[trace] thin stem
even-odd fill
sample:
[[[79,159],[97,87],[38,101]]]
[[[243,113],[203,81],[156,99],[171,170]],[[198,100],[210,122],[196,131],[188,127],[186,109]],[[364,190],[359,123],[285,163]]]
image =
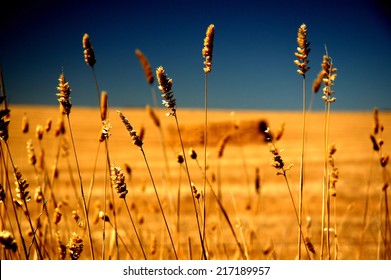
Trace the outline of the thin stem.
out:
[[[15,205],[15,203],[12,203],[14,213],[18,229],[22,243],[26,259],[28,259],[28,253],[25,241],[22,233],[19,219],[17,213]],[[9,192],[11,201],[14,201],[12,193],[10,186],[11,186],[10,183],[8,172],[7,171],[5,172],[8,188]],[[0,144],[1,153],[3,161],[4,166],[6,166],[6,163],[4,155],[4,151],[2,145]],[[9,156],[12,163],[12,158],[10,152],[9,145],[8,147],[8,142],[5,141],[5,142]]]
[[[298,255],[299,261],[301,258],[301,227],[302,223],[303,207],[304,175],[304,156],[305,142],[306,110],[306,83],[305,74],[303,77],[303,94],[302,115],[302,140],[301,151],[300,172],[300,181],[299,202],[299,213],[298,220],[299,218],[298,249]]]
[[[126,200],[124,197],[124,202],[129,216],[131,221],[132,225],[133,228],[139,243],[141,249],[145,260],[147,260],[147,257],[145,253],[144,248],[139,235],[137,230],[133,219]]]
[[[93,73],[93,76],[96,88],[98,101],[99,107],[100,109],[101,105],[101,95],[99,87],[97,78],[95,70],[96,69],[92,66],[91,68]]]
[[[283,173],[279,173],[281,176],[282,174],[284,178],[289,192],[290,197],[294,210],[297,222],[298,225],[301,238],[304,240],[304,236],[302,230],[301,225],[299,221],[299,217],[295,204],[291,190],[286,173],[286,171],[287,170],[283,169]],[[307,246],[305,246],[307,253],[309,259],[311,259]]]
[[[110,165],[106,164],[105,167],[104,189],[104,193],[103,212],[105,216],[107,213],[107,201],[106,203],[107,197],[107,175],[109,171]],[[106,231],[106,224],[105,219],[103,219],[102,238],[102,260],[104,260],[105,250]]]
[[[191,180],[187,161],[181,134],[178,119],[176,114],[174,115],[179,136],[183,154],[188,180],[190,189],[190,193],[192,198],[196,219],[199,235],[200,240],[203,254],[205,260],[207,260],[207,257],[202,235],[200,225],[197,208],[196,207],[195,199],[193,195],[192,184]]]
[[[115,203],[114,196],[114,192],[113,188],[111,184],[111,180],[109,180],[110,184],[111,195],[113,210],[113,217],[115,229],[115,238],[117,253],[117,259],[120,259],[119,254],[119,249],[118,251],[119,245],[118,239],[117,224],[117,220]],[[107,174],[110,174],[110,169],[111,165],[109,153],[108,143],[108,139],[105,139],[106,154],[107,166]]]
[[[75,145],[71,126],[69,114],[67,116],[71,139],[77,168],[80,184],[81,193],[83,202],[83,206],[85,217],[86,217],[87,227],[89,238],[90,247],[92,260],[94,260],[95,259],[91,232],[90,228],[89,217],[87,209],[87,206],[85,198],[82,180],[82,178],[78,161]]]
[[[328,145],[329,129],[330,107],[330,103],[325,101],[325,113],[324,136],[324,165],[323,184],[322,207],[322,218],[321,241],[321,248],[320,259],[323,260],[324,248],[324,231],[327,227],[327,240],[329,241],[329,224],[326,228],[326,214],[328,217],[329,212],[326,213],[327,208],[326,203],[328,203],[328,198],[329,194],[328,189],[328,166],[327,162],[328,156]],[[329,244],[327,241],[327,248],[329,248]]]
[[[172,248],[174,252],[175,257],[178,261],[178,258],[174,243],[169,227],[164,213],[160,199],[157,191],[153,177],[147,160],[144,150],[141,146],[140,148],[142,153],[148,170],[153,186],[157,200],[158,200],[159,207],[164,220],[165,225],[171,242]]]
[[[132,260],[134,259],[131,253],[128,248],[127,248],[125,243],[121,236],[118,234],[119,239],[122,243],[123,244],[125,249],[129,255]],[[109,220],[108,222],[110,225],[114,230],[115,231],[117,232],[116,226],[115,228],[114,226]]]
[[[206,176],[207,183],[210,189],[210,192],[216,200],[217,203],[221,211],[229,226],[234,237],[236,243],[240,251],[243,258],[244,259],[246,259],[246,255],[244,250],[237,237],[235,232],[234,227],[228,215],[228,213],[224,207],[223,203],[222,202],[219,198],[218,196],[213,189],[212,186],[211,182],[209,181],[207,177]],[[198,161],[197,159],[196,162],[202,174],[203,172],[203,170],[201,166]]]
[[[207,198],[206,191],[206,180],[207,172],[206,174],[207,166],[207,153],[208,133],[208,75],[209,74],[205,73],[205,88],[204,93],[205,113],[204,134],[204,170],[203,187],[204,197],[205,197],[203,210],[204,214],[203,223],[203,240],[205,240],[206,228],[206,196]]]

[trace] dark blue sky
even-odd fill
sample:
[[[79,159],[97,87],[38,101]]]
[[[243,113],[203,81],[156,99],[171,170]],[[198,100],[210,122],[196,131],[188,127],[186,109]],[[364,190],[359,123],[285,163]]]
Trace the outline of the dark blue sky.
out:
[[[210,108],[301,110],[302,77],[296,73],[295,57],[297,30],[301,23],[306,23],[312,50],[309,57],[311,70],[307,73],[307,84],[309,92],[313,81],[319,71],[325,43],[338,71],[334,89],[337,100],[332,107],[338,110],[371,110],[376,106],[382,109],[391,109],[391,30],[390,11],[385,8],[385,0],[340,1],[258,1],[188,1],[78,1],[74,0],[38,1],[1,1],[0,18],[1,37],[0,56],[6,90],[10,104],[57,104],[55,93],[62,66],[72,89],[72,102],[74,106],[96,106],[98,102],[91,70],[84,62],[82,44],[83,33],[89,33],[97,59],[95,67],[100,88],[108,92],[110,105],[117,106],[143,107],[147,104],[152,104],[152,97],[134,50],[138,48],[148,57],[153,69],[162,65],[173,80],[173,90],[179,107],[203,107],[204,78],[202,50],[206,27],[213,22],[215,26],[215,43],[212,72],[209,76],[209,104]],[[314,105],[315,109],[323,109],[321,93],[317,94]]]

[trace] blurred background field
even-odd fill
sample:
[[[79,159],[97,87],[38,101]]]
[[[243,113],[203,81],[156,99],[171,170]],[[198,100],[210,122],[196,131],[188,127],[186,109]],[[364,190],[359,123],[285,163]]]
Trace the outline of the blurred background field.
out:
[[[282,155],[285,165],[294,164],[288,172],[288,177],[296,203],[298,198],[301,132],[301,112],[287,111],[209,110],[208,168],[207,173],[214,189],[221,187],[222,199],[241,242],[245,246],[250,259],[295,259],[297,252],[297,223],[284,179],[276,174],[276,170],[271,166],[272,156],[259,128],[261,122],[267,123],[273,133],[285,122],[285,132],[276,145],[283,150]],[[161,259],[173,258],[145,163],[138,147],[134,146],[116,111],[121,110],[137,131],[145,128],[144,149],[170,225],[181,259],[199,258],[201,254],[189,189],[184,171],[177,161],[180,146],[173,117],[165,117],[166,110],[157,110],[164,132],[170,170],[166,175],[159,131],[144,108],[109,108],[109,117],[112,127],[108,144],[111,162],[131,171],[125,174],[129,192],[127,200],[135,214],[142,238],[147,246],[156,248],[148,248],[150,258]],[[335,112],[331,113],[330,141],[336,144],[335,164],[339,170],[339,180],[337,184],[337,215],[339,259],[377,259],[379,209],[383,180],[380,166],[369,137],[373,130],[373,112]],[[11,107],[11,122],[9,128],[9,144],[13,159],[30,185],[30,193],[34,193],[37,182],[33,167],[27,161],[26,141],[31,138],[37,153],[44,148],[44,160],[47,170],[52,170],[58,148],[58,140],[53,131],[59,114],[58,107],[17,105]],[[98,142],[101,128],[99,111],[94,108],[79,108],[75,105],[70,116],[85,192],[88,193],[97,155],[94,187],[92,191],[90,212],[93,221],[98,209],[102,210],[106,165],[106,156],[103,145]],[[311,218],[311,228],[307,229],[304,221],[303,229],[310,236],[318,255],[320,242],[323,165],[324,159],[323,134],[324,112],[310,112],[308,116],[305,162],[304,201],[304,215]],[[78,178],[72,151],[66,157],[62,150],[58,166],[58,175],[54,190],[57,199],[63,202],[62,212],[63,216],[59,226],[64,239],[77,227],[72,218],[72,210],[79,210],[81,217],[83,212],[77,204],[72,184],[76,184],[78,190]],[[241,258],[230,230],[207,191],[207,227],[206,236],[211,259],[233,259]],[[193,147],[198,155],[197,160],[203,164],[203,111],[199,109],[179,109],[177,113],[186,151]],[[118,212],[118,231],[131,250],[134,258],[142,258],[122,202],[115,199]],[[391,113],[380,111],[380,122],[384,124],[383,138],[385,152],[390,151],[391,139]],[[197,189],[202,190],[203,178],[196,161],[188,158],[191,177]],[[102,240],[102,221],[92,225],[93,237],[98,255]],[[52,130],[44,134],[40,147],[35,130],[37,125],[45,125],[48,119],[52,119]],[[217,154],[219,141],[229,133],[233,133],[220,159]],[[367,226],[362,230],[365,201],[368,194],[369,200]],[[41,209],[33,199],[29,204],[34,218],[40,213]],[[29,132],[24,134],[21,130],[23,114],[29,119]],[[177,219],[178,186],[180,190],[181,210],[179,225]],[[255,171],[258,167],[260,178],[260,188],[256,192],[255,183]],[[85,233],[85,247],[81,258],[89,258],[87,237]],[[107,243],[110,249],[112,230],[108,227]],[[121,248],[121,258],[130,258]],[[28,230],[27,223],[22,228]]]

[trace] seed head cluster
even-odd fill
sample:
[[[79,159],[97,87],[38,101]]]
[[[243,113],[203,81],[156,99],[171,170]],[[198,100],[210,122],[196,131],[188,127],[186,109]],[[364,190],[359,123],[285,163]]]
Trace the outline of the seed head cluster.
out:
[[[203,69],[206,74],[210,73],[211,71],[212,63],[212,59],[214,43],[214,38],[215,28],[213,24],[212,24],[210,25],[209,25],[206,31],[206,35],[204,41],[204,47],[202,50],[202,54],[205,59],[204,63],[205,67]]]
[[[137,50],[136,48],[135,53],[138,58],[145,75],[148,83],[151,84],[153,84],[154,80],[154,78],[151,66],[146,56],[138,49]]]
[[[0,232],[0,244],[6,249],[15,252],[17,251],[17,243],[15,239],[12,234],[8,231],[6,230],[4,230]]]
[[[143,144],[142,138],[141,140],[136,131],[125,116],[119,111],[117,111],[121,119],[130,135],[132,139],[132,143],[137,146],[141,148]]]
[[[307,72],[308,72],[310,68],[308,65],[309,62],[308,57],[309,54],[311,49],[309,48],[310,44],[311,43],[307,41],[307,28],[305,24],[304,23],[299,27],[298,31],[297,44],[298,42],[297,52],[294,53],[297,58],[298,59],[293,61],[298,67],[299,68],[297,72],[304,77]]]
[[[85,61],[89,67],[94,67],[96,60],[94,50],[93,48],[88,34],[84,34],[82,41],[84,50],[84,55]]]
[[[161,102],[165,107],[171,109],[172,112],[167,114],[167,116],[175,116],[176,112],[176,100],[172,91],[172,85],[173,83],[171,78],[168,78],[163,67],[161,66],[156,69],[156,74],[159,86],[158,85],[159,90],[164,94],[160,95],[165,99]]]
[[[58,98],[58,100],[62,109],[62,113],[68,115],[70,114],[71,109],[72,105],[70,99],[71,90],[69,84],[65,79],[64,72],[62,72],[59,77],[59,84],[57,88],[57,89],[59,93],[56,94]]]
[[[26,201],[26,202],[30,200],[31,196],[29,195],[29,191],[27,190],[29,186],[29,185],[25,179],[22,176],[21,172],[18,171],[17,167],[15,167],[15,169],[14,176],[15,174],[16,196],[20,199]]]
[[[336,78],[337,74],[336,73],[337,69],[333,68],[333,64],[332,60],[328,55],[324,55],[322,64],[321,64],[323,72],[323,82],[325,86],[323,89],[324,96],[321,98],[326,102],[327,102],[331,103],[336,101],[336,97],[331,97],[334,92],[331,87],[335,85],[333,83]]]
[[[75,232],[73,232],[72,236],[71,236],[67,245],[68,252],[71,259],[72,260],[78,260],[83,250],[83,239]]]
[[[111,180],[113,188],[114,188],[119,195],[120,198],[125,198],[128,192],[127,187],[125,181],[125,177],[121,168],[120,167],[113,164],[111,166]]]

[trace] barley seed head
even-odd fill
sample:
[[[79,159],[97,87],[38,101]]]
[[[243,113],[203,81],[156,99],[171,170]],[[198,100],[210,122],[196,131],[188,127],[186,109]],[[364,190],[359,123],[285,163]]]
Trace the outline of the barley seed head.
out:
[[[111,170],[110,168],[111,174],[111,179],[112,185],[113,187],[120,196],[118,197],[126,199],[125,198],[128,192],[127,187],[125,181],[125,177],[121,168],[120,167],[113,164],[111,164]]]
[[[9,116],[10,110],[8,109],[4,109],[0,110],[0,139],[4,141],[7,141],[9,136],[8,131],[8,126],[10,122]]]
[[[337,69],[333,68],[333,64],[332,60],[328,55],[324,55],[323,58],[322,67],[324,75],[323,80],[323,82],[325,86],[323,89],[324,96],[322,98],[325,102],[329,102],[330,103],[335,102],[336,98],[335,97],[331,98],[331,95],[335,93],[332,90],[332,86],[335,84],[333,83],[335,80],[337,75],[336,73]]]
[[[47,119],[47,121],[45,127],[45,131],[48,133],[51,129],[52,123],[52,119],[51,118]]]
[[[22,133],[28,133],[29,129],[29,122],[26,114],[25,112],[22,119],[22,123],[21,128]]]
[[[164,94],[161,95],[163,98],[162,104],[167,108],[171,109],[172,111],[173,112],[167,114],[167,116],[175,116],[176,112],[176,100],[172,91],[172,83],[173,83],[171,78],[168,78],[162,66],[161,66],[156,69],[156,74],[159,86],[158,85],[159,90]]]
[[[31,139],[27,141],[27,148],[28,160],[29,164],[34,166],[36,164],[37,160],[35,153],[34,147],[33,146],[32,141]]]
[[[379,112],[378,108],[375,107],[373,112],[374,116],[374,123],[375,121],[374,128],[374,135],[377,135],[379,132],[380,125],[379,118]]]
[[[132,141],[133,144],[141,148],[142,148],[143,142],[137,134],[133,127],[125,116],[119,111],[117,111],[129,134],[130,134]]]
[[[102,211],[99,211],[99,218],[105,222],[110,222],[109,216]]]
[[[223,137],[220,141],[218,145],[218,158],[222,158],[225,148],[227,144],[231,137],[231,134],[227,134],[227,135]]]
[[[62,215],[60,208],[62,207],[62,205],[60,202],[57,207],[56,206],[55,211],[53,217],[53,223],[56,225],[60,222]]]
[[[35,190],[34,199],[37,203],[39,203],[43,201],[43,194],[41,186],[37,186]]]
[[[103,122],[102,120],[102,127],[100,135],[99,141],[102,142],[109,138],[110,134],[110,130],[112,127],[109,121],[104,120]]]
[[[86,34],[88,33],[84,34],[82,41],[84,50],[84,55],[85,61],[89,67],[94,67],[96,60],[93,48],[88,34]]]
[[[57,88],[57,89],[59,93],[56,94],[58,98],[58,100],[62,109],[62,113],[68,115],[69,115],[71,110],[72,105],[70,99],[71,90],[69,86],[69,84],[66,80],[64,74],[63,70],[59,77],[59,84]]]
[[[100,106],[101,120],[104,121],[107,119],[108,103],[108,96],[106,91],[102,91],[101,98]]]
[[[307,40],[307,28],[305,24],[304,23],[299,27],[298,31],[297,44],[298,42],[297,52],[294,53],[297,58],[298,59],[293,61],[298,67],[299,68],[297,72],[304,77],[307,71],[308,72],[310,68],[309,66],[308,68],[309,59],[308,61],[308,56],[311,50],[310,47],[309,49],[310,44]]]
[[[36,128],[36,136],[39,141],[41,141],[43,138],[44,133],[44,129],[42,125],[37,125]]]
[[[184,163],[184,157],[182,153],[178,153],[177,158],[177,162],[180,164]]]
[[[5,191],[5,190],[2,184],[0,182],[0,203],[4,202],[6,196]]]
[[[73,232],[71,236],[67,245],[68,253],[71,259],[74,260],[78,260],[83,250],[83,239],[75,232]]]
[[[197,155],[196,151],[192,148],[190,148],[189,153],[190,157],[193,159],[197,159]]]
[[[27,202],[32,198],[30,197],[28,189],[29,185],[25,179],[22,176],[21,172],[19,172],[17,167],[15,166],[14,174],[15,178],[15,182],[16,188],[15,187],[16,193],[16,195],[18,198]]]
[[[213,52],[214,42],[214,38],[215,28],[213,24],[210,24],[207,29],[206,31],[206,35],[204,39],[204,47],[202,50],[202,54],[205,59],[204,63],[205,67],[203,69],[206,74],[210,73],[211,72],[212,62]]]
[[[18,251],[17,250],[17,243],[14,237],[9,231],[5,230],[4,230],[0,232],[0,243],[6,250],[10,250],[14,252]]]
[[[151,84],[153,84],[154,80],[154,78],[151,66],[146,56],[138,49],[137,50],[136,48],[135,53],[138,58],[145,75],[148,83]]]

